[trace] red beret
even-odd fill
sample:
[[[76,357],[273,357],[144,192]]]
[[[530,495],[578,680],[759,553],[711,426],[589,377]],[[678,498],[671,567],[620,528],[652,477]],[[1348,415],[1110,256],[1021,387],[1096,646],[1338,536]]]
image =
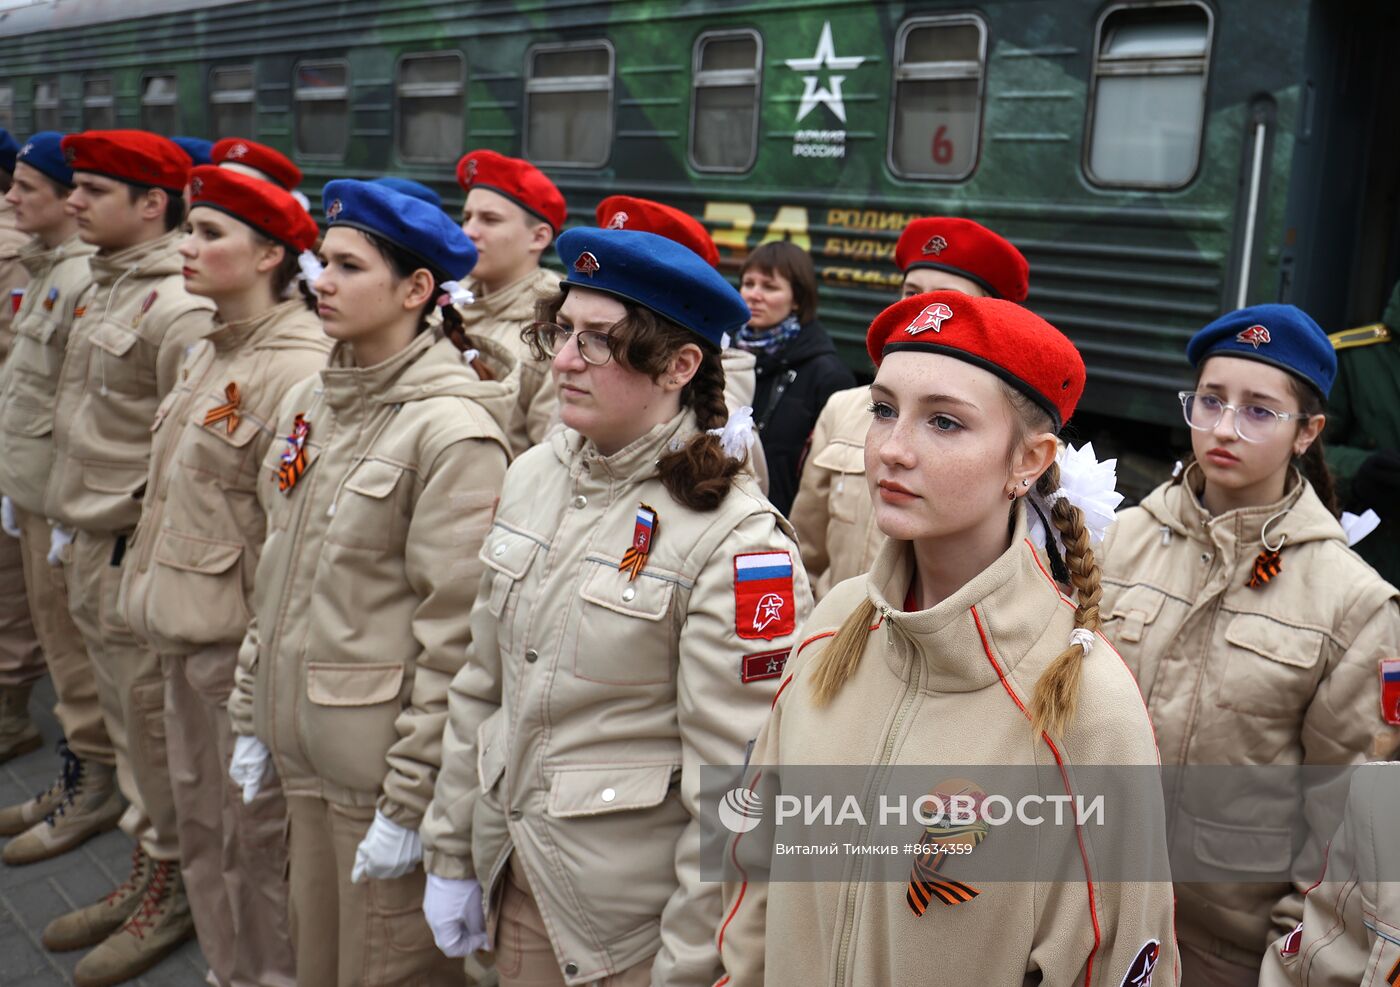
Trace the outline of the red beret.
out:
[[[954,291],[937,291],[906,298],[888,307],[873,321],[867,335],[867,350],[877,368],[886,354],[899,351],[920,351],[952,356],[992,372],[1024,393],[1051,415],[1057,428],[1070,418],[1084,390],[1086,377],[1084,362],[1073,343],[1055,327],[1022,306],[1005,300],[975,297]]]
[[[257,170],[285,189],[295,189],[302,181],[302,172],[296,165],[280,152],[268,146],[242,138],[224,138],[214,144],[211,154],[213,164],[235,163]]]
[[[708,232],[700,222],[685,212],[655,201],[623,195],[613,195],[603,200],[598,206],[595,213],[597,224],[600,228],[637,230],[663,236],[690,249],[713,267],[718,267],[719,259],[718,251]]]
[[[563,194],[541,171],[528,161],[509,157],[490,150],[476,150],[467,153],[457,164],[457,178],[460,186],[469,192],[474,187],[488,188],[510,199],[551,226],[556,234],[561,230],[566,220],[566,204]]]
[[[1029,268],[1026,259],[1009,241],[978,223],[966,219],[945,217],[926,217],[910,222],[899,238],[895,253],[896,265],[903,271],[923,267],[947,271],[978,283],[995,297],[1018,303],[1024,301],[1028,293]]]
[[[272,183],[214,165],[205,165],[194,168],[191,180],[191,207],[210,207],[226,213],[269,237],[291,247],[298,253],[310,248],[316,241],[319,231],[315,222],[288,191]]]
[[[133,130],[94,130],[65,136],[60,143],[66,160],[72,170],[92,173],[136,185],[161,188],[174,193],[181,193],[188,181],[192,162],[188,154],[168,138],[145,131]]]

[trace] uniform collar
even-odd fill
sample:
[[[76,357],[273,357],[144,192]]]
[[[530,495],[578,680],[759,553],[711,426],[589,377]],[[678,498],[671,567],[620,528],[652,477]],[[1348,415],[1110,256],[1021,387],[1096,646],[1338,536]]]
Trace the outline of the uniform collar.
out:
[[[149,275],[164,275],[179,273],[178,257],[176,246],[183,234],[178,228],[155,239],[111,253],[96,252],[89,260],[94,282],[104,288],[123,276],[139,272]]]
[[[573,430],[566,430],[555,437],[555,450],[562,460],[568,464],[575,478],[584,482],[613,483],[620,481],[641,482],[657,474],[657,461],[675,444],[676,449],[698,431],[693,411],[683,408],[680,413],[668,421],[657,425],[636,440],[610,456],[602,455],[594,443]]]
[[[1193,462],[1187,467],[1180,483],[1168,485],[1149,497],[1144,506],[1168,528],[1195,540],[1215,547],[1229,555],[1243,553],[1253,556],[1260,548],[1266,522],[1270,546],[1277,546],[1280,536],[1293,543],[1331,538],[1346,539],[1342,528],[1295,468],[1290,470],[1288,488],[1280,499],[1270,504],[1239,508],[1213,517],[1200,500],[1205,480],[1199,464]]]
[[[20,262],[33,277],[37,277],[42,272],[68,257],[83,256],[93,253],[95,249],[81,240],[79,235],[75,234],[68,239],[53,248],[46,247],[38,237],[31,237],[29,241],[20,248],[18,256]]]
[[[305,310],[305,302],[298,298],[282,302],[251,318],[233,322],[224,322],[216,316],[213,331],[206,336],[220,353],[231,353],[249,343],[256,345],[262,336],[267,335],[267,330],[276,328],[288,317]]]
[[[510,311],[513,318],[533,318],[533,309],[543,283],[550,277],[543,268],[537,268],[525,276],[493,293],[486,293],[480,282],[470,281],[467,287],[474,293],[476,301],[462,310],[464,318],[474,322],[479,321],[483,318],[498,318]],[[521,306],[522,300],[527,304],[518,313],[511,310]]]
[[[916,661],[922,664],[921,688],[931,692],[952,693],[976,691],[997,684],[1000,672],[1009,675],[1044,637],[1055,613],[1066,604],[1048,575],[1044,572],[1028,539],[1023,507],[1018,512],[1010,548],[953,595],[928,610],[906,612],[902,608],[914,572],[911,543],[887,538],[867,577],[867,593],[881,615],[880,629],[871,633],[884,643],[883,654],[892,672],[903,679],[911,676]],[[1067,642],[1054,642],[1054,647],[1063,648]],[[989,648],[997,664],[987,658]]]
[[[328,406],[337,410],[344,410],[357,405],[368,404],[392,386],[403,373],[435,344],[435,335],[430,331],[424,331],[417,334],[409,345],[390,358],[374,366],[362,368],[354,365],[350,344],[337,343],[332,352],[328,366],[321,371],[323,398]]]

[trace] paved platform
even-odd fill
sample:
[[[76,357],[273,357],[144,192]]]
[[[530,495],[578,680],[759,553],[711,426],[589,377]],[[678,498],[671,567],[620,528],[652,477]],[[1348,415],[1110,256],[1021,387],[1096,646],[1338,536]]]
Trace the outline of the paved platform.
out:
[[[95,901],[125,879],[129,871],[131,843],[120,830],[113,830],[58,858],[15,869],[0,864],[0,985],[7,987],[46,987],[71,984],[71,973],[85,951],[51,954],[40,944],[40,935],[47,922],[60,914]],[[55,695],[47,678],[34,690],[30,709],[46,743],[38,750],[0,766],[0,805],[20,802],[48,786],[56,775],[61,761],[53,749],[61,734],[52,712]],[[202,987],[207,969],[197,945],[192,941],[132,983],[149,987]]]

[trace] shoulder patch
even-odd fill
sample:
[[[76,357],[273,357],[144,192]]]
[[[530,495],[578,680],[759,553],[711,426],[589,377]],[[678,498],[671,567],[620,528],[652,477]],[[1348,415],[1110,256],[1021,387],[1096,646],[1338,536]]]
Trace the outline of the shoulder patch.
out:
[[[741,682],[745,684],[779,678],[785,669],[790,649],[784,648],[760,653],[744,655],[741,664]]]
[[[1300,922],[1291,932],[1286,935],[1280,943],[1279,948],[1281,956],[1288,957],[1297,954],[1300,948],[1303,930],[1303,924]]]
[[[1390,330],[1382,323],[1374,323],[1364,326],[1340,331],[1329,334],[1329,338],[1335,350],[1341,350],[1360,347],[1389,342],[1392,337]]]
[[[1154,970],[1160,956],[1160,941],[1153,939],[1143,944],[1120,983],[1120,987],[1150,987]]]
[[[1400,658],[1380,659],[1381,697],[1382,717],[1388,724],[1400,726]]]
[[[796,616],[791,555],[785,551],[738,554],[734,558],[734,583],[736,632],[739,638],[768,640],[792,634],[795,630]]]

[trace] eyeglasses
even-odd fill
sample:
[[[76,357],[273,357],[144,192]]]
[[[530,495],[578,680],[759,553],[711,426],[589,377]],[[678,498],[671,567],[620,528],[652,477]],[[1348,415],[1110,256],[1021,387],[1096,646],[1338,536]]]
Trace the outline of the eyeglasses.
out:
[[[570,338],[576,338],[580,356],[587,363],[594,366],[603,366],[615,357],[613,337],[609,333],[593,330],[580,330],[552,323],[536,323],[534,327],[541,346],[551,358],[557,355],[567,344]]]
[[[1274,432],[1280,423],[1287,421],[1305,422],[1312,416],[1304,413],[1282,413],[1261,405],[1232,405],[1211,394],[1201,394],[1194,391],[1180,391],[1178,396],[1183,408],[1183,415],[1188,425],[1195,430],[1206,431],[1215,429],[1227,411],[1233,412],[1235,433],[1240,439],[1252,442],[1265,442]]]

